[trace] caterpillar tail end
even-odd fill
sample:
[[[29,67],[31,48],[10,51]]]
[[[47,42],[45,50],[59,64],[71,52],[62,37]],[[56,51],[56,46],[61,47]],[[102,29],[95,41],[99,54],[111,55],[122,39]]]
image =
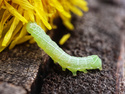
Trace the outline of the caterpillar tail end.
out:
[[[26,28],[28,32],[32,29],[30,27],[31,25],[33,23],[29,22],[26,24]]]
[[[36,27],[38,25],[34,22],[35,23],[29,22],[26,24],[26,29],[28,33],[32,34],[32,30],[33,32]]]

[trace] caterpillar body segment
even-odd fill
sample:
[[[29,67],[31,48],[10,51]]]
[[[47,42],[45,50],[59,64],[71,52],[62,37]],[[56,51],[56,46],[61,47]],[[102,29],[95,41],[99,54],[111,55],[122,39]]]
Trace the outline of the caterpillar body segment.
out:
[[[79,71],[83,71],[85,73],[88,71],[86,70],[93,69],[98,69],[102,70],[102,62],[100,58],[96,55],[94,55],[86,57],[77,57],[71,56],[66,53],[53,41],[51,39],[42,29],[42,28],[35,23],[33,23],[29,22],[26,27],[27,31],[33,36],[39,47],[41,47],[54,61],[59,63],[59,64],[62,68],[64,70],[67,68],[69,70],[74,74],[72,75],[76,75],[76,72]]]

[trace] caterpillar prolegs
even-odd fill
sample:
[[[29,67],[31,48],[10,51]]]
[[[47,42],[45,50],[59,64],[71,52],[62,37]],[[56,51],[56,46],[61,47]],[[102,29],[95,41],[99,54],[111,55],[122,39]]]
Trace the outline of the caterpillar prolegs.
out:
[[[86,70],[93,69],[97,69],[102,70],[102,62],[100,58],[96,55],[94,55],[86,57],[77,57],[71,56],[66,53],[53,41],[51,39],[44,31],[42,28],[35,23],[33,23],[29,22],[26,27],[27,31],[33,36],[39,47],[41,47],[55,62],[59,62],[58,63],[62,68],[64,70],[67,68],[69,70],[74,74],[72,75],[76,75],[76,72],[79,71],[83,71],[85,73],[88,71]]]

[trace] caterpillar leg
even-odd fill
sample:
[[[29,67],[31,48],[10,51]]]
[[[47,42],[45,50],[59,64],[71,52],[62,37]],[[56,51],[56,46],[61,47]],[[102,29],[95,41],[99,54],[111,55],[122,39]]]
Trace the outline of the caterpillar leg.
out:
[[[75,71],[76,72],[71,71],[73,75],[73,76],[77,76],[77,72]]]
[[[54,61],[52,61],[56,64],[58,62]]]
[[[67,68],[63,68],[62,66],[62,70],[65,71],[66,69]]]
[[[88,71],[87,70],[83,70],[84,73],[88,73]]]

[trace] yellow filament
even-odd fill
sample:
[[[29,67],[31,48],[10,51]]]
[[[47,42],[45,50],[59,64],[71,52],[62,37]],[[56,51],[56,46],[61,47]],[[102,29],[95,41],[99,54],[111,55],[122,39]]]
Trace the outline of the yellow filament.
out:
[[[69,39],[71,35],[68,33],[69,34],[65,34],[61,39],[59,42],[60,45],[62,45]]]
[[[47,31],[48,30],[55,29],[58,27],[54,24],[54,20],[58,17],[60,17],[61,18],[63,23],[68,29],[73,30],[74,28],[74,27],[71,22],[71,12],[75,13],[77,15],[82,16],[83,14],[82,9],[84,12],[88,11],[87,2],[84,0],[0,0],[0,52],[6,48],[10,44],[9,49],[11,49],[16,45],[24,42],[29,40],[30,43],[34,43],[34,39],[28,34],[25,28],[26,23],[27,23],[30,21],[35,22],[40,26],[41,26],[43,30]],[[65,40],[62,44],[66,41],[68,37],[63,39],[64,40]],[[80,10],[81,8],[82,10]]]

